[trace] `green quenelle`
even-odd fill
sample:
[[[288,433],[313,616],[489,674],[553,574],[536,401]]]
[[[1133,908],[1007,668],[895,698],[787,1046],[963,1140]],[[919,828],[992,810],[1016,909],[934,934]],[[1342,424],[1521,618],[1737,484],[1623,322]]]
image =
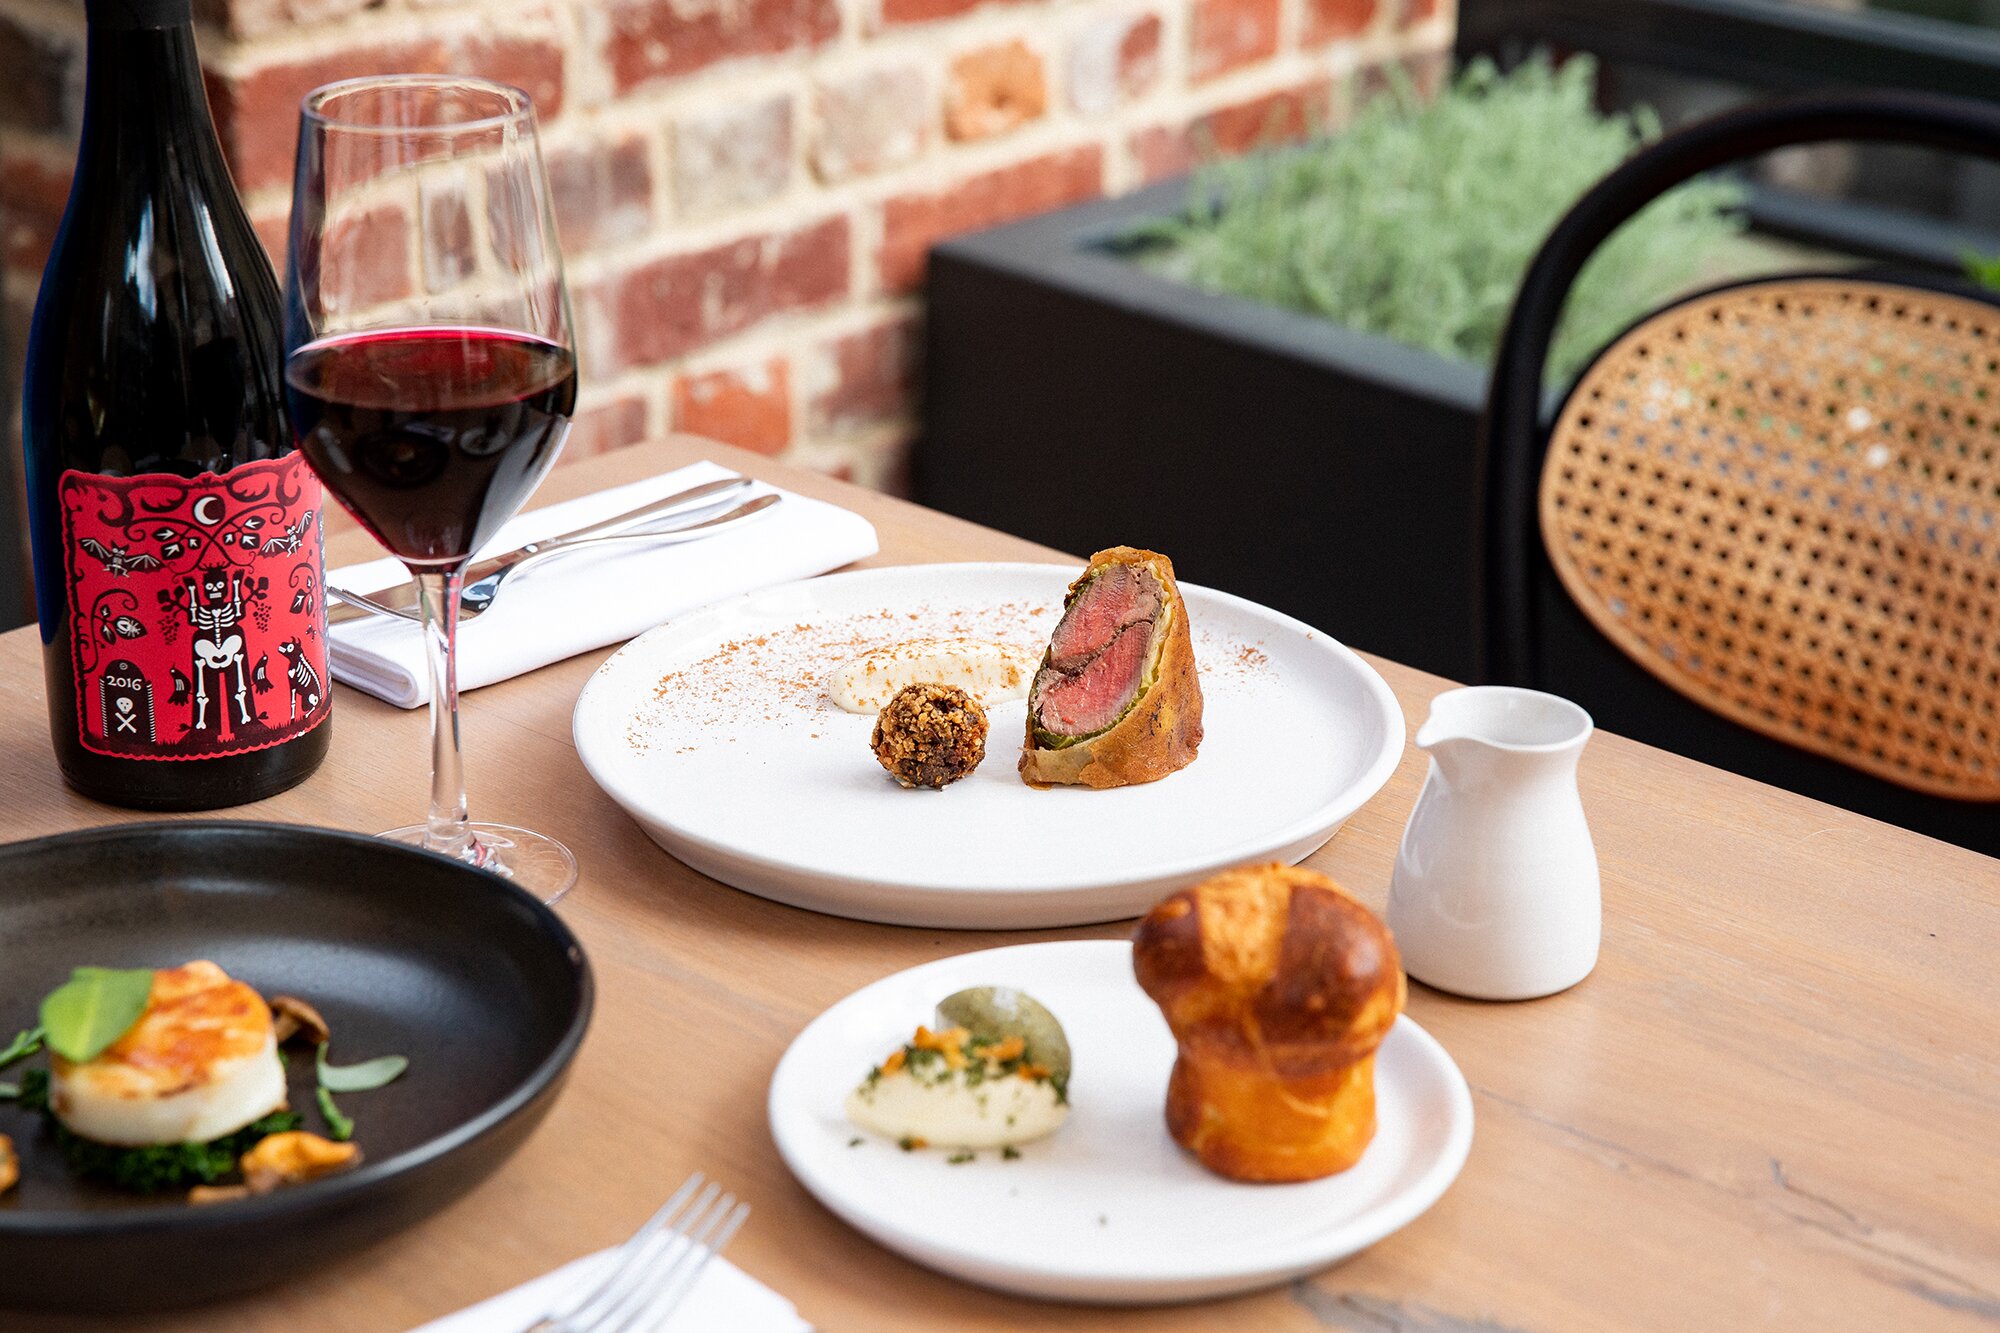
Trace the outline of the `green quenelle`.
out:
[[[1072,1067],[1072,1055],[1064,1030],[1052,1012],[1033,997],[1014,988],[987,985],[958,991],[939,1003],[936,1012],[940,1027],[963,1026],[976,1042],[995,1042],[1014,1035],[1023,1038],[1029,1060],[1048,1069],[1057,1087],[1067,1086]]]

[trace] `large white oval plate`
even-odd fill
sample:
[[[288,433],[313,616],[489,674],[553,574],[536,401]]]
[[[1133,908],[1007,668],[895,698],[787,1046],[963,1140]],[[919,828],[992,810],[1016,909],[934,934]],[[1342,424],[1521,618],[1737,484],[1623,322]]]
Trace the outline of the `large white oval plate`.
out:
[[[969,777],[940,791],[901,789],[879,768],[868,746],[873,719],[839,712],[824,695],[823,680],[836,663],[874,645],[933,634],[967,633],[1044,649],[1074,567],[1020,563],[891,567],[822,577],[728,600],[660,627],[619,650],[587,683],[574,714],[574,740],[591,777],[663,847],[699,871],[749,892],[816,911],[894,924],[967,928],[1038,928],[1127,918],[1221,868],[1256,860],[1302,860],[1387,781],[1403,750],[1403,716],[1386,682],[1353,652],[1299,621],[1225,593],[1184,585],[1205,701],[1205,738],[1194,763],[1158,782],[1106,791],[1029,788],[1015,770],[1027,706],[1020,701],[991,708],[987,760]]]
[[[869,1237],[919,1263],[968,1281],[1040,1298],[1108,1303],[1159,1303],[1219,1296],[1283,1282],[1351,1255],[1409,1223],[1436,1201],[1459,1173],[1470,1145],[1474,1112],[1465,1079],[1444,1049],[1408,1017],[1400,1018],[1377,1054],[1377,1133],[1357,1166],[1324,1180],[1290,1185],[1245,1185],[1210,1174],[1170,1140],[1162,1109],[1175,1046],[1164,1019],[1133,978],[1130,945],[1122,940],[1029,944],[960,955],[904,971],[856,991],[814,1020],[789,1047],[773,1075],[767,1111],[776,1145],[795,1177],[825,1206]],[[1008,1161],[989,1151],[954,1166],[940,1150],[907,1151],[853,1128],[842,1112],[846,1093],[950,992],[980,983],[1013,985],[1043,1000],[1064,1024],[1074,1055],[1070,1117],[1059,1131]]]

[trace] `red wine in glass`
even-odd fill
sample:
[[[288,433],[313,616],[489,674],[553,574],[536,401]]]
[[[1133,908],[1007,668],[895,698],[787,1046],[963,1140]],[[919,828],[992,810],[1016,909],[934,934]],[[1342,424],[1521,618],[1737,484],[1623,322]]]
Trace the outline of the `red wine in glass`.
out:
[[[387,548],[412,565],[456,565],[484,545],[533,491],[560,447],[576,395],[575,361],[568,348],[532,335],[499,329],[448,326],[365,331],[326,338],[296,349],[285,365],[288,403],[300,447],[329,489]]]
[[[432,780],[425,822],[384,833],[510,878],[547,902],[562,896],[576,881],[576,858],[557,839],[528,828],[469,819],[460,739],[456,648],[460,597],[468,561],[522,505],[562,448],[577,393],[572,327],[550,193],[531,101],[517,88],[467,76],[414,74],[354,78],[313,90],[301,105],[284,304],[284,398],[299,450],[336,498],[411,570],[416,587],[430,695]],[[381,224],[382,200],[452,198],[480,225],[424,233],[425,289],[385,299],[376,270],[351,260],[357,244]]]

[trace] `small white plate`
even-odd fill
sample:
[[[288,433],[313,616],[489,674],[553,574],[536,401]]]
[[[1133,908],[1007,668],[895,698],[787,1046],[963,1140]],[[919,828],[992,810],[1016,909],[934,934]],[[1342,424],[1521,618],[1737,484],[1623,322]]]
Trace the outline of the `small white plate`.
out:
[[[1158,782],[1106,791],[1029,788],[1015,770],[1027,707],[1022,701],[992,707],[986,760],[971,776],[940,791],[900,789],[881,769],[868,748],[873,718],[839,712],[822,687],[833,666],[867,648],[917,637],[962,633],[1018,643],[1040,658],[1076,569],[1062,565],[966,564],[887,568],[822,577],[726,601],[648,632],[613,656],[589,681],[575,709],[574,736],[582,761],[597,783],[670,853],[714,879],[797,907],[868,920],[933,927],[1035,928],[1128,918],[1221,868],[1259,860],[1298,861],[1319,847],[1389,778],[1403,750],[1404,720],[1388,684],[1353,652],[1301,622],[1228,594],[1184,585],[1205,702],[1205,738],[1194,763]]]
[[[1176,1302],[1225,1295],[1280,1283],[1347,1257],[1401,1228],[1426,1210],[1456,1178],[1470,1147],[1473,1113],[1467,1085],[1448,1053],[1413,1021],[1402,1016],[1377,1054],[1377,1133],[1357,1166],[1324,1180],[1291,1185],[1245,1185],[1211,1175],[1173,1142],[1164,1126],[1164,1097],[1176,1047],[1161,1014],[1133,979],[1130,945],[1122,940],[1030,944],[960,955],[898,973],[849,995],[812,1022],[787,1050],[773,1075],[768,1110],[773,1136],[785,1162],[808,1192],[852,1226],[912,1260],[964,1280],[1034,1297],[1119,1304]],[[846,1094],[949,993],[981,983],[1013,985],[1043,1001],[1063,1023],[1074,1053],[1070,1117],[1059,1131],[1008,1161],[990,1150],[955,1166],[936,1148],[908,1152],[853,1127],[842,1111]]]

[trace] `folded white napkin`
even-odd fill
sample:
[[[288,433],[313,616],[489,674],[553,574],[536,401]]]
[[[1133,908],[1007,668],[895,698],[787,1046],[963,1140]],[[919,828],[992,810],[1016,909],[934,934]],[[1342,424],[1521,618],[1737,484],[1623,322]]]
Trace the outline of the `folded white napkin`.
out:
[[[699,1280],[660,1328],[661,1333],[808,1333],[811,1326],[801,1319],[790,1302],[721,1257],[710,1259]],[[420,1327],[411,1333],[518,1333],[562,1302],[566,1296],[602,1280],[605,1265],[616,1251],[608,1249],[582,1258],[509,1291]]]
[[[460,625],[458,676],[461,692],[501,681],[562,659],[635,636],[677,615],[723,598],[824,573],[879,550],[872,524],[850,511],[786,491],[783,502],[737,526],[700,540],[655,546],[621,545],[554,558],[510,580],[489,611]],[[429,686],[421,630],[411,622],[374,617],[331,627],[329,657],[335,678],[400,707],[415,708],[428,702]],[[660,476],[525,513],[504,525],[476,560],[627,512],[651,501],[732,474],[713,462],[701,462]],[[408,571],[398,560],[386,558],[329,571],[327,582],[365,595],[409,581]],[[737,503],[778,489],[759,483],[731,498]]]

